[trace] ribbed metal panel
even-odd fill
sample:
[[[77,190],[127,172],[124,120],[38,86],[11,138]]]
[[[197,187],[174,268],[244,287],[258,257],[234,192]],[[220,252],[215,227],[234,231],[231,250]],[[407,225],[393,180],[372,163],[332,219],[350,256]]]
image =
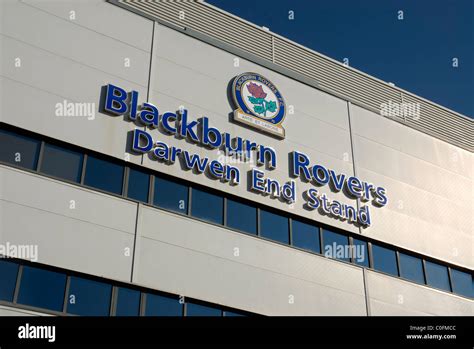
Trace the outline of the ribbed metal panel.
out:
[[[252,49],[252,53],[264,59],[272,61],[272,35],[268,32],[263,31],[256,27],[249,25],[242,25],[242,22],[232,16],[224,14],[198,1],[162,1],[154,2],[132,1],[120,1],[137,10],[145,11],[150,14],[163,21],[169,22],[181,27],[188,27],[241,49],[246,50]]]
[[[294,72],[315,82],[317,86],[324,90],[380,113],[383,104],[391,103],[412,103],[420,105],[420,115],[415,117],[403,115],[387,116],[410,127],[470,151],[474,151],[474,121],[457,113],[430,102],[340,63],[252,24],[201,1],[160,1],[108,0],[152,19],[184,28],[189,28],[229,45]]]
[[[302,74],[313,78],[318,81],[319,85],[324,88],[340,94],[352,100],[361,102],[374,109],[380,110],[381,104],[386,103],[390,100],[395,103],[401,103],[401,96],[399,91],[391,89],[389,85],[380,82],[376,80],[367,79],[364,75],[358,74],[341,63],[335,62],[292,43],[276,37],[275,42],[275,63],[290,69],[297,71]]]

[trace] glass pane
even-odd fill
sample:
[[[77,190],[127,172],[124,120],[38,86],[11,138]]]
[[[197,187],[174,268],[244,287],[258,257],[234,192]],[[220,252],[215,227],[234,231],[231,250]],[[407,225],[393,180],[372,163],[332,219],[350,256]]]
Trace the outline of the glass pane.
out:
[[[236,201],[227,198],[227,226],[250,234],[257,234],[257,209],[249,205]]]
[[[354,247],[352,252],[353,262],[357,264],[362,266],[369,267],[369,262],[368,245],[366,241],[361,240],[354,238],[353,239],[353,245]]]
[[[288,218],[261,209],[260,214],[260,234],[261,236],[272,240],[281,242],[289,245],[289,229]]]
[[[448,270],[447,267],[434,263],[426,261],[426,280],[428,285],[441,289],[451,291],[449,280]]]
[[[318,227],[295,220],[292,220],[292,241],[294,246],[312,251],[320,254],[320,244],[319,227]]]
[[[418,258],[408,255],[399,252],[400,264],[400,276],[409,280],[419,283],[424,284],[425,282],[424,278],[422,260]]]
[[[324,250],[323,252],[326,257],[334,258],[345,261],[350,261],[349,241],[348,236],[330,231],[330,230],[323,229],[323,238]]]
[[[78,183],[81,179],[81,175],[83,159],[83,154],[51,144],[45,144],[42,163],[40,171],[47,174],[64,179]]]
[[[19,266],[18,264],[0,259],[0,300],[4,300],[9,302],[13,301],[14,294]]]
[[[18,299],[18,303],[57,311],[62,311],[63,307],[66,279],[66,275],[60,273],[27,266],[24,266],[22,274]]]
[[[146,305],[145,316],[183,316],[183,305],[179,301],[178,297],[171,297],[153,294],[147,294],[146,299]]]
[[[153,204],[159,207],[170,210],[185,214],[187,213],[188,203],[188,186],[172,181],[159,177],[155,177],[154,186],[154,199]]]
[[[116,316],[139,316],[140,300],[140,292],[136,290],[121,287],[117,288],[118,292],[116,311]]]
[[[143,202],[148,202],[149,182],[150,178],[149,174],[142,171],[130,168],[129,172],[128,185],[127,197]]]
[[[92,156],[88,156],[86,167],[86,172],[84,184],[96,188],[109,192],[117,194],[121,194],[122,192],[124,166],[98,158],[91,155]]]
[[[112,288],[111,285],[96,281],[77,277],[71,277],[70,282],[70,286],[68,298],[67,313],[86,316],[108,316],[109,314]]]
[[[244,317],[247,316],[243,314],[230,311],[224,311],[223,314],[223,316],[228,317]]]
[[[191,216],[202,219],[219,224],[223,224],[223,197],[213,194],[198,189],[192,188],[192,197]]]
[[[381,271],[398,277],[398,270],[396,256],[396,252],[393,250],[373,244],[372,245],[372,251],[374,266],[372,267],[376,270]]]
[[[218,317],[222,316],[222,310],[216,308],[195,303],[186,303],[186,316],[205,316]]]
[[[0,148],[0,160],[18,166],[33,170],[36,170],[40,146],[40,141],[21,135],[8,131],[0,129],[0,144],[2,145]]]
[[[464,296],[474,298],[473,287],[473,282],[472,275],[455,269],[451,269],[451,273],[453,286],[453,292]]]

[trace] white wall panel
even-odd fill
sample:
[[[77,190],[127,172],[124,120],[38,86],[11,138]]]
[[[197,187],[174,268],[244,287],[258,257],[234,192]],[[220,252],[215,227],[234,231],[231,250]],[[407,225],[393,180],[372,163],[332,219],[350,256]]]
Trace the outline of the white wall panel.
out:
[[[126,248],[133,249],[137,205],[108,195],[94,192],[18,170],[0,166],[0,242],[21,245],[38,245],[38,262],[123,281],[130,281],[132,258],[124,253]],[[74,208],[70,208],[73,200]]]
[[[354,128],[354,141],[356,172],[359,177],[367,179],[373,183],[386,188],[389,201],[388,206],[373,210],[373,226],[364,231],[364,235],[426,255],[470,268],[474,268],[473,250],[474,246],[473,213],[473,203],[472,154],[468,152],[374,114],[361,108],[353,106],[352,124]]]
[[[0,305],[0,316],[51,316],[48,314],[42,313],[23,309],[7,306]]]
[[[362,269],[257,238],[163,211],[141,206],[139,215],[136,254],[134,269],[134,283],[146,286],[255,312],[271,315],[366,315],[362,273]],[[289,303],[289,295],[294,295],[294,304]],[[239,256],[234,256],[235,247],[239,249]]]
[[[2,47],[2,55],[0,71],[1,95],[2,102],[0,116],[0,120],[8,123],[123,159],[127,148],[127,132],[135,127],[131,124],[120,122],[115,118],[98,113],[99,108],[101,87],[109,83],[113,83],[129,90],[134,89],[140,92],[142,98],[146,98],[150,57],[152,22],[105,3],[89,3],[89,11],[97,11],[96,22],[102,17],[109,18],[100,25],[93,26],[92,16],[83,24],[44,11],[41,7],[51,8],[53,2],[35,2],[35,6],[17,1],[8,1],[1,4],[4,15],[0,31],[0,43]],[[65,102],[93,104],[94,120],[85,115],[56,116],[56,104]],[[124,35],[122,30],[117,31],[115,35],[109,36],[112,27],[121,26],[134,36],[148,39],[148,49],[132,45],[130,34]],[[79,5],[80,9],[77,15],[86,16],[85,5]],[[131,155],[131,162],[140,162],[142,157]],[[97,32],[101,27],[108,23],[106,33]],[[125,66],[125,59],[130,59],[130,66]],[[113,8],[109,13],[108,7]]]

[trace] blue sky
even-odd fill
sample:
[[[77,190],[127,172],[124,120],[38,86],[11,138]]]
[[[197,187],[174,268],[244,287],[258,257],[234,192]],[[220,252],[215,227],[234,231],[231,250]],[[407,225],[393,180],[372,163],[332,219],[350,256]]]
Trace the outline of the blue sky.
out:
[[[258,25],[268,27],[272,31],[339,61],[347,57],[350,65],[382,80],[394,83],[400,87],[472,118],[474,113],[474,0],[294,0],[258,1],[254,0],[209,0],[207,2]],[[294,11],[294,20],[287,19],[289,10]],[[403,20],[398,19],[398,10],[403,10]],[[458,58],[458,68],[453,67],[453,58]]]

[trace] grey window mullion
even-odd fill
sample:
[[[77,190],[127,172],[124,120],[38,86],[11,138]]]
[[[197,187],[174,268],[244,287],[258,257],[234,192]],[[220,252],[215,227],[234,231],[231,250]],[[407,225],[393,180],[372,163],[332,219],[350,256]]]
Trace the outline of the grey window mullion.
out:
[[[423,271],[424,283],[425,284],[427,285],[428,283],[427,279],[426,262],[424,258],[422,258],[422,267]]]
[[[323,237],[323,230],[321,226],[320,226],[318,230],[319,232],[320,249],[321,254],[324,255],[324,247],[323,242],[324,244]]]
[[[398,276],[401,277],[401,271],[400,258],[399,251],[397,250],[395,250],[396,257],[397,269]]]
[[[261,210],[258,206],[257,209],[257,236],[261,236]]]
[[[84,185],[86,170],[87,162],[88,158],[88,154],[86,153],[84,153],[82,168],[80,184],[83,185]]]
[[[192,188],[189,184],[188,191],[188,211],[187,215],[190,216],[192,215]]]
[[[289,241],[289,245],[292,246],[293,246],[293,236],[292,221],[293,221],[291,217],[289,217],[288,220],[288,229]]]
[[[45,145],[45,141],[41,141],[40,146],[39,154],[38,155],[37,165],[35,170],[36,172],[40,172],[41,171],[41,167],[43,162],[44,152]]]
[[[119,286],[114,286],[112,285],[111,299],[110,304],[109,316],[115,316],[118,299],[118,292]]]
[[[349,253],[350,253],[349,259],[351,263],[355,263],[354,252],[355,250],[354,245],[353,238],[352,236],[348,236],[349,249]]]
[[[372,249],[372,243],[370,242],[368,242],[369,261],[369,268],[371,268],[375,270],[374,265]]]
[[[13,303],[16,304],[18,300],[18,298],[20,287],[21,279],[23,271],[23,265],[21,264],[19,264],[18,272],[15,287],[13,299]]]
[[[70,284],[71,276],[66,276],[66,281],[64,297],[63,310],[61,311],[65,314],[67,314],[67,309],[69,297]]]
[[[453,292],[454,292],[453,283],[451,269],[452,268],[448,266],[447,268],[448,270],[448,278],[450,287],[450,291]]]
[[[151,174],[150,173],[149,186],[148,201],[148,204],[153,205],[154,197],[154,188],[155,176]]]
[[[223,226],[227,227],[227,197],[224,196],[223,199]]]
[[[121,197],[127,197],[128,191],[128,184],[130,167],[128,166],[124,166],[123,174],[122,193]]]
[[[145,316],[146,312],[146,294],[145,292],[141,292],[140,299],[140,307],[139,316]]]

